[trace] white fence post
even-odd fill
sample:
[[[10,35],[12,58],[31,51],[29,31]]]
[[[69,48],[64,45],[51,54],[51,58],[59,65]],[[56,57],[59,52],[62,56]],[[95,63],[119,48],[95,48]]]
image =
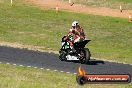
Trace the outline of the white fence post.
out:
[[[71,3],[71,0],[69,0],[69,3]]]
[[[13,5],[13,1],[11,0],[11,7]]]
[[[132,22],[132,14],[130,12],[128,18],[129,18],[129,22]]]
[[[122,5],[120,5],[120,12],[122,12],[123,8],[122,10]]]

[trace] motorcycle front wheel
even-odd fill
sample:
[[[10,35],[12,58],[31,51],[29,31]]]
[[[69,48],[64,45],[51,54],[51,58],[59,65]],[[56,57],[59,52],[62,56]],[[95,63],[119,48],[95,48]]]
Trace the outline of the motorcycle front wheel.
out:
[[[66,59],[66,52],[62,50],[60,50],[59,52],[60,56],[59,54],[59,58],[61,61],[65,61]]]
[[[89,62],[91,54],[90,53],[89,49],[85,48],[81,51],[80,63],[81,62],[83,64],[87,64]]]

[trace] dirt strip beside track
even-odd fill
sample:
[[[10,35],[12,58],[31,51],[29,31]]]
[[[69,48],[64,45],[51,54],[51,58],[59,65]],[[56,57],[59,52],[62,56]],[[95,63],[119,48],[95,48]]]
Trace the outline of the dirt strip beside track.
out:
[[[63,10],[67,10],[79,13],[84,13],[96,15],[106,16],[117,17],[124,18],[128,18],[130,11],[132,14],[132,10],[123,10],[122,14],[120,11],[121,10],[116,9],[112,9],[103,7],[97,7],[95,8],[82,5],[74,4],[72,7],[68,2],[64,2],[56,0],[26,0],[27,2],[32,4],[36,6],[38,6],[42,8],[51,8],[53,9],[54,7],[54,10],[57,5],[61,11],[63,8]]]

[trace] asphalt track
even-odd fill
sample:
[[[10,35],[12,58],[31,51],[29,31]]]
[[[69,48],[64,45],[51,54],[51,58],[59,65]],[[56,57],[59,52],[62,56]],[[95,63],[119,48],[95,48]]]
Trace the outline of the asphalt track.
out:
[[[60,61],[57,54],[42,52],[29,50],[25,49],[21,49],[8,47],[0,46],[0,62],[5,63],[17,64],[20,65],[20,64],[26,66],[30,66],[44,68],[54,70],[62,71],[67,72],[76,73],[78,68],[80,65],[80,63],[74,62],[68,62]],[[86,64],[82,64],[82,66],[86,71],[89,74],[120,74],[130,74],[132,78],[132,65],[127,64],[123,64],[112,62],[97,60],[91,60],[90,63]]]

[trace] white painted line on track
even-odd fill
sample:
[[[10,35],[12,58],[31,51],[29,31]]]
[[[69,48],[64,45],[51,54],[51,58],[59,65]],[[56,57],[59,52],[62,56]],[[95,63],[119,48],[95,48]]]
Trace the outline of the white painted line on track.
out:
[[[41,68],[39,69],[43,69],[45,68]]]
[[[38,67],[33,67],[36,68]]]
[[[32,66],[26,66],[30,68]]]
[[[11,63],[5,63],[9,65]]]
[[[25,66],[29,68],[33,66]],[[18,66],[16,65],[18,64],[13,64],[11,65]],[[21,67],[25,65],[18,65],[19,66]],[[58,71],[60,70],[52,70],[56,72],[57,71]],[[65,71],[61,71],[59,72],[63,73]],[[11,64],[7,62],[6,64],[10,65],[8,64]],[[48,71],[51,69],[46,69]],[[66,72],[68,74],[71,72]],[[73,73],[75,75],[78,73]],[[35,68],[39,68],[37,67],[32,67]],[[43,69],[45,68],[41,68],[39,69]],[[1,61],[0,63],[2,63]]]
[[[76,75],[78,73],[72,73]]]
[[[18,65],[22,67],[24,65]]]
[[[16,64],[12,64],[15,65],[16,67]]]
[[[57,71],[59,70],[55,70],[53,71]]]
[[[59,72],[63,72],[65,71],[61,71]]]
[[[46,69],[48,71],[51,69]]]
[[[69,74],[71,72],[65,72]]]

